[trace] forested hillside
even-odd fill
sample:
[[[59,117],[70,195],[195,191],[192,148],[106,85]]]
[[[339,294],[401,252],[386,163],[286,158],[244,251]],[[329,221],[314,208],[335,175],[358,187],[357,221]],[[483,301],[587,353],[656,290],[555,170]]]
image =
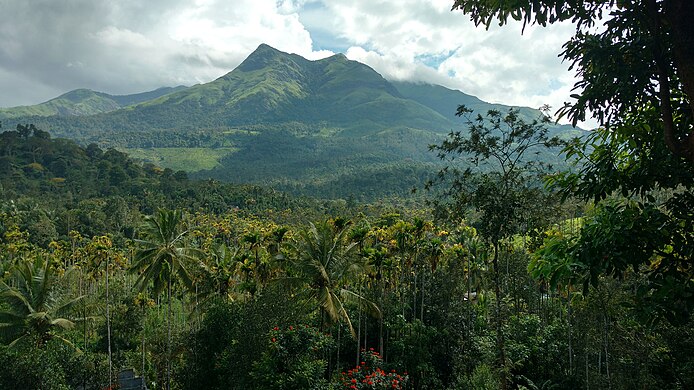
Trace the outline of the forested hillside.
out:
[[[214,81],[178,90],[163,90],[117,98],[82,90],[73,92],[42,105],[6,110],[13,114],[5,120],[5,126],[11,128],[18,124],[32,123],[55,136],[73,139],[85,146],[94,143],[104,149],[115,148],[140,159],[177,170],[184,170],[192,177],[238,183],[263,184],[298,195],[371,201],[387,196],[403,196],[413,188],[423,186],[429,173],[440,167],[435,156],[427,151],[429,145],[440,142],[448,132],[461,129],[461,121],[455,117],[457,106],[463,103],[481,115],[492,109],[507,112],[511,107],[487,103],[461,92],[433,85],[388,81],[367,65],[349,60],[342,53],[313,62],[297,55],[284,53],[263,43],[235,69]],[[549,130],[567,139],[583,135],[583,130],[547,123]],[[75,95],[80,95],[79,103],[59,110],[73,115],[48,116],[49,108],[66,100],[77,101]],[[538,119],[543,113],[536,109],[522,108],[518,113],[526,120]],[[560,165],[564,162],[555,154],[542,152],[541,159]],[[93,100],[109,107],[122,106],[117,111],[94,107]]]
[[[179,85],[179,87],[164,87],[151,91],[129,95],[111,95],[86,89],[79,89],[68,92],[60,96],[38,105],[7,108],[0,108],[0,120],[29,117],[72,116],[85,116],[108,112],[156,98],[174,92],[187,88]]]
[[[646,285],[639,273],[629,272],[622,279],[600,278],[601,283],[585,291],[562,271],[553,274],[550,247],[557,239],[575,237],[581,228],[600,215],[574,202],[563,206],[546,195],[522,228],[501,240],[502,246],[489,245],[484,216],[434,222],[421,204],[405,202],[376,205],[297,199],[270,189],[187,179],[186,174],[140,163],[113,149],[104,151],[94,145],[83,148],[30,125],[2,133],[0,233],[0,264],[5,273],[0,311],[3,330],[0,358],[5,368],[0,376],[2,388],[105,388],[121,369],[132,368],[153,388],[228,389],[393,388],[422,389],[493,388],[499,386],[497,338],[502,330],[508,381],[526,388],[686,388],[692,385],[690,371],[694,338],[690,325],[675,327],[663,321],[656,327],[646,327],[628,307],[634,303],[633,291]]]

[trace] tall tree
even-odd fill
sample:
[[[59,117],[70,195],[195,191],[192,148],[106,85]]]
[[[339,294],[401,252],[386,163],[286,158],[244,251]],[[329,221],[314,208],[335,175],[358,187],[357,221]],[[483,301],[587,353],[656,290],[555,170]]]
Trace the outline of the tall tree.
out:
[[[348,327],[352,335],[356,336],[345,305],[346,301],[352,301],[365,308],[376,317],[380,316],[380,311],[376,305],[366,299],[359,293],[346,288],[350,280],[364,271],[364,265],[358,257],[351,255],[357,244],[344,242],[347,231],[346,227],[339,228],[327,221],[316,224],[311,223],[309,228],[300,232],[296,246],[298,258],[293,262],[298,275],[290,280],[310,286],[307,292],[308,298],[316,301],[321,313],[321,321],[334,322],[344,322]]]
[[[476,225],[481,234],[493,248],[492,262],[495,296],[495,307],[496,339],[502,390],[507,388],[509,376],[503,329],[502,295],[499,264],[503,241],[527,228],[528,218],[540,204],[545,205],[540,176],[545,173],[546,165],[529,157],[531,153],[541,147],[551,148],[560,145],[559,139],[549,137],[546,125],[549,120],[545,115],[527,124],[513,108],[505,114],[492,110],[487,113],[486,117],[478,114],[476,118],[471,117],[473,111],[461,105],[456,114],[467,119],[469,133],[453,132],[439,145],[432,145],[431,150],[436,151],[441,159],[449,159],[450,165],[439,172],[436,182],[430,182],[428,188],[436,184],[444,184],[445,200],[433,202],[440,214],[456,220],[467,215],[472,209],[477,214]],[[464,171],[452,163],[458,157],[463,157],[470,164]]]
[[[659,125],[651,128],[653,132],[662,131],[662,141],[673,154],[689,161],[691,170],[694,160],[694,132],[683,117],[691,118],[694,107],[694,27],[690,21],[694,18],[694,3],[688,0],[619,0],[600,0],[596,1],[576,0],[527,0],[508,2],[489,0],[455,0],[452,8],[467,14],[475,24],[489,26],[496,20],[503,25],[510,19],[522,20],[524,24],[537,24],[542,26],[563,21],[572,21],[577,28],[574,37],[564,45],[564,50],[561,54],[575,69],[579,78],[574,89],[583,91],[571,96],[576,100],[560,110],[576,123],[591,114],[605,128],[621,128],[627,115],[640,111],[645,106],[655,107],[660,114]],[[603,23],[605,28],[595,28],[598,23]]]
[[[604,201],[583,227],[570,251],[573,260],[589,271],[591,284],[597,283],[599,275],[622,275],[626,269],[642,270],[648,284],[637,291],[638,308],[650,319],[666,318],[675,323],[686,321],[694,310],[694,272],[691,265],[694,252],[694,144],[694,46],[694,2],[683,0],[614,1],[552,0],[503,2],[487,0],[455,0],[453,8],[468,14],[475,23],[488,26],[497,19],[503,25],[511,18],[543,26],[560,21],[573,21],[577,32],[565,45],[561,55],[577,73],[574,100],[559,111],[575,123],[591,115],[602,126],[587,138],[568,147],[567,155],[577,160],[577,170],[558,177],[554,183],[563,189],[564,195],[599,202],[618,193],[623,199]]]
[[[172,286],[175,279],[179,281],[189,289],[193,284],[187,263],[200,258],[200,252],[196,249],[187,247],[184,239],[189,231],[182,228],[182,214],[180,210],[173,210],[159,209],[156,214],[146,217],[142,230],[142,238],[136,241],[140,247],[135,254],[132,270],[140,273],[135,285],[142,291],[152,282],[154,295],[159,295],[166,287],[168,308],[167,331],[168,335],[167,344],[167,378],[166,389],[170,389],[171,353],[171,300]]]

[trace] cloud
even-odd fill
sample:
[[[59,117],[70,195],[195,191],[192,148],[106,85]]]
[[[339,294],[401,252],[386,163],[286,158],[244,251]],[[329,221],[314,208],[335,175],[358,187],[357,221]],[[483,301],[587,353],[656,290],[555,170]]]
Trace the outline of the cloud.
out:
[[[5,0],[3,4],[3,15],[13,15],[0,24],[0,87],[5,93],[0,96],[0,106],[40,103],[74,88],[89,88],[114,94],[133,93],[164,86],[208,82],[230,71],[261,43],[267,43],[281,50],[296,53],[316,60],[333,54],[330,50],[314,51],[310,34],[301,23],[296,11],[303,5],[303,1],[239,0],[232,2],[221,0],[163,0],[135,1],[87,0],[41,1]]]
[[[576,78],[558,56],[562,45],[573,35],[574,29],[570,24],[559,24],[544,28],[528,26],[522,35],[522,24],[512,22],[503,27],[493,26],[488,30],[473,25],[463,13],[450,11],[451,2],[446,0],[427,1],[411,0],[392,1],[372,0],[335,0],[322,2],[331,16],[322,19],[331,22],[335,33],[351,45],[346,52],[349,58],[366,63],[389,79],[420,81],[439,84],[461,90],[491,102],[536,107],[547,103],[557,109],[568,99]]]
[[[513,23],[504,27],[476,28],[463,13],[450,11],[451,0],[194,0],[123,0],[119,1],[105,0],[3,0],[3,15],[13,15],[0,24],[0,91],[0,106],[38,103],[75,88],[87,88],[118,94],[139,92],[163,86],[208,82],[232,70],[261,43],[311,59],[320,59],[339,51],[372,67],[387,78],[435,83],[462,90],[488,101],[535,107],[546,103],[558,108],[568,98],[574,79],[557,55],[574,30],[571,25],[556,25],[546,29],[529,27],[521,36],[521,24]]]

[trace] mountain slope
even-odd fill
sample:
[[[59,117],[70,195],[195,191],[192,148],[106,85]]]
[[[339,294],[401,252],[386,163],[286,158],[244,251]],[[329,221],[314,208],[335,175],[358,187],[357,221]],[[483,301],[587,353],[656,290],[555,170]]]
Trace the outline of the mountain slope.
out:
[[[125,151],[136,149],[138,156],[150,161],[171,161],[172,166],[184,166],[171,158],[190,147],[190,156],[181,156],[181,161],[191,161],[191,155],[199,156],[200,163],[185,163],[190,166],[213,168],[190,173],[196,177],[238,182],[262,183],[311,195],[369,198],[407,191],[423,182],[427,172],[435,172],[438,158],[428,151],[428,145],[440,142],[450,130],[461,129],[462,121],[454,116],[458,105],[463,104],[482,113],[490,109],[506,110],[510,107],[485,103],[476,97],[435,85],[390,82],[368,66],[348,59],[340,54],[316,61],[310,61],[297,55],[284,53],[266,45],[261,45],[235,69],[216,80],[142,101],[114,101],[118,104],[131,104],[122,109],[85,116],[22,117],[14,119],[23,123],[33,123],[57,136],[72,138],[86,144],[94,142],[104,147],[115,147]],[[532,120],[541,112],[525,107],[521,112]],[[554,133],[566,130],[557,126]],[[7,121],[7,128],[12,128],[12,121]]]
[[[127,95],[111,95],[86,89],[79,89],[68,92],[60,96],[43,103],[31,106],[23,106],[8,108],[0,108],[0,119],[9,119],[36,116],[40,117],[59,116],[85,116],[114,111],[124,107],[156,98],[167,94],[187,88],[179,85],[179,87],[166,87],[142,93]]]
[[[100,127],[113,130],[184,129],[219,128],[260,124],[276,124],[298,122],[314,126],[324,123],[357,133],[399,125],[426,127],[439,130],[449,128],[449,121],[432,109],[404,97],[382,76],[364,64],[349,60],[343,55],[337,55],[318,61],[309,61],[297,55],[284,53],[266,45],[262,45],[233,71],[209,83],[199,85],[106,115],[101,121]],[[59,128],[69,132],[70,128],[81,128],[80,123],[62,123]]]

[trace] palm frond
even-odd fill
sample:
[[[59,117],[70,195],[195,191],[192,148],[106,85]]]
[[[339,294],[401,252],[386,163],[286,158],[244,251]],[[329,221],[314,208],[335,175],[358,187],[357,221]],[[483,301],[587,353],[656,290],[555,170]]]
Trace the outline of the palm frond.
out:
[[[368,314],[374,318],[381,318],[382,314],[381,310],[375,303],[367,299],[361,295],[344,288],[340,290],[341,298],[347,302],[356,304]]]
[[[63,329],[71,329],[73,328],[75,324],[74,322],[64,318],[58,318],[51,321],[50,322],[51,325],[57,326]]]

